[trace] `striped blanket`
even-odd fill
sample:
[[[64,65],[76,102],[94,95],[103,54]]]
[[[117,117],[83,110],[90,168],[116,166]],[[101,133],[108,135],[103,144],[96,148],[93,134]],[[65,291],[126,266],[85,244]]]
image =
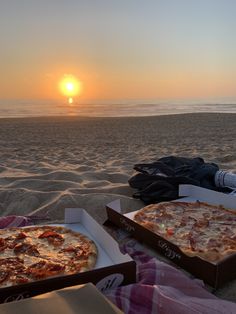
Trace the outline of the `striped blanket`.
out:
[[[136,240],[131,240],[122,246],[123,251],[130,254],[137,264],[137,283],[117,288],[104,292],[107,298],[119,307],[124,313],[131,314],[173,314],[193,314],[197,313],[206,314],[231,314],[236,313],[236,304],[231,302],[220,299],[215,296],[206,290],[202,281],[190,278],[181,271],[166,263],[159,261],[155,258],[151,257],[144,252],[139,250],[140,247]]]

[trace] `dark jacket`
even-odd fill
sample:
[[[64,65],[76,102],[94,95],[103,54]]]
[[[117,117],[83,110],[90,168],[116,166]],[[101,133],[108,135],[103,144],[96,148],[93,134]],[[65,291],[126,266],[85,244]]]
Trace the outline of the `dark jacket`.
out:
[[[178,198],[178,192],[179,184],[190,184],[203,187],[205,188],[222,192],[229,192],[229,188],[220,188],[215,186],[214,178],[215,174],[219,169],[218,165],[211,163],[205,163],[202,158],[188,158],[173,156],[167,156],[159,159],[155,162],[144,164],[135,164],[134,169],[139,172],[129,179],[129,183],[131,187],[138,190],[133,195],[133,197],[141,199],[146,204],[156,203],[162,201],[170,201]]]

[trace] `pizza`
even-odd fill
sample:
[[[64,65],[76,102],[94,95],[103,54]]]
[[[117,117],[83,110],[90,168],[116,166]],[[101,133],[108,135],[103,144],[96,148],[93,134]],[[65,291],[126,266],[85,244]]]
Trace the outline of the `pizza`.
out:
[[[193,203],[187,202],[166,202],[148,205],[137,212],[134,217],[135,222],[136,222],[172,243],[178,246],[182,252],[189,256],[198,256],[210,262],[217,262],[226,257],[236,252],[236,211],[230,210],[220,206],[214,206],[207,203],[197,201]]]
[[[93,269],[96,263],[97,255],[97,249],[95,243],[85,235],[60,226],[35,226],[33,227],[0,229],[0,287],[11,286],[35,281],[55,276],[66,275],[73,274]]]

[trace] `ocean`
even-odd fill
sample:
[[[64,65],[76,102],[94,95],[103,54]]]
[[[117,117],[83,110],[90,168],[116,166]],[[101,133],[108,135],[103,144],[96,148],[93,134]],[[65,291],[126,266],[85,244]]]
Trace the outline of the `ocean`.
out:
[[[115,103],[107,101],[96,102],[85,104],[76,101],[72,104],[69,104],[64,101],[48,100],[0,100],[0,118],[10,118],[33,117],[65,116],[80,116],[84,117],[88,116],[93,117],[116,117],[147,116],[164,115],[190,113],[205,112],[236,113],[236,98],[226,102],[223,100],[220,102],[208,101],[184,100],[146,101],[134,100],[136,101],[126,101],[126,100]]]

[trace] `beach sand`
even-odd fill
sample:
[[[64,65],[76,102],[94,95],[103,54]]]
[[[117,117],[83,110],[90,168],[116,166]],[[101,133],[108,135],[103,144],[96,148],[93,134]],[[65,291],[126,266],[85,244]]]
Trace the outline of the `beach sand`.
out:
[[[195,114],[175,115],[150,117],[106,118],[55,117],[41,118],[0,119],[0,142],[1,146],[0,163],[0,208],[1,216],[15,214],[20,215],[31,214],[51,217],[51,221],[62,221],[65,207],[84,207],[101,225],[106,219],[105,204],[120,197],[123,206],[129,210],[135,210],[145,206],[142,202],[132,198],[133,191],[129,186],[127,181],[134,173],[133,164],[143,162],[151,162],[168,155],[175,155],[187,157],[202,157],[205,161],[217,163],[221,168],[236,171],[236,114],[199,113]],[[216,292],[220,297],[236,301],[236,283],[234,282]]]

